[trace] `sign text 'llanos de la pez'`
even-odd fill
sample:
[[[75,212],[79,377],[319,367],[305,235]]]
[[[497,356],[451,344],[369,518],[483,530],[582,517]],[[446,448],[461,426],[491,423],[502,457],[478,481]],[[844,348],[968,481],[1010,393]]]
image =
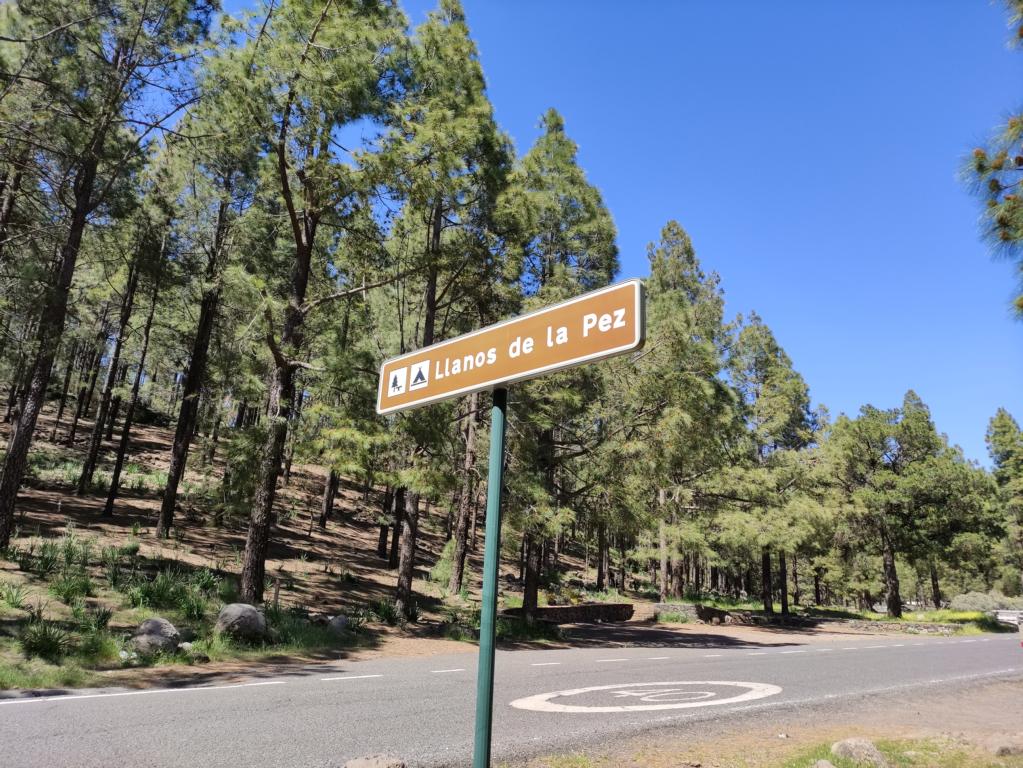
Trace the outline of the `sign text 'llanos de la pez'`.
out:
[[[542,374],[636,350],[642,346],[645,336],[644,289],[641,280],[633,279],[579,296],[564,302],[481,329],[386,361],[382,364],[377,404],[377,413],[386,414],[535,377]]]

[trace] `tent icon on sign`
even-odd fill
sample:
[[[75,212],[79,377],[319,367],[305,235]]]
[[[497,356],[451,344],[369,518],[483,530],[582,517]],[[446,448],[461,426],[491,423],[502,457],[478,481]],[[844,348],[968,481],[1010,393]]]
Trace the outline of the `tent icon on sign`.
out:
[[[429,381],[429,360],[416,363],[411,366],[411,382],[409,385],[409,390],[416,390],[427,386]]]
[[[403,394],[406,388],[407,373],[408,369],[403,367],[395,370],[390,374],[390,379],[388,385],[388,395],[392,397]]]

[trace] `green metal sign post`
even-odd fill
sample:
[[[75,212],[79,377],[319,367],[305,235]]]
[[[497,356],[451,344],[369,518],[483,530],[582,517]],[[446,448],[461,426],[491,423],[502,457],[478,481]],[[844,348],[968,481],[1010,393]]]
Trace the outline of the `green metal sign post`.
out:
[[[507,401],[507,389],[499,388],[493,391],[487,497],[484,565],[477,684],[477,692],[473,768],[490,768],[496,630],[496,610],[499,573],[501,518],[501,497],[503,478]]]

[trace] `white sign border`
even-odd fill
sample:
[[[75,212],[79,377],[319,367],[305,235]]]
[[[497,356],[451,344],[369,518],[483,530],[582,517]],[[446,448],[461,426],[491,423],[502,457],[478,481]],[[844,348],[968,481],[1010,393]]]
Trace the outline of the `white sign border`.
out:
[[[645,293],[642,279],[632,278],[526,314],[507,319],[483,328],[383,361],[380,367],[381,375],[386,365],[421,355],[427,350],[432,351],[503,326],[607,293],[629,285],[633,286],[636,294],[635,300],[638,311],[635,337],[631,342],[608,350],[578,357],[525,372],[512,378],[497,378],[464,387],[417,401],[380,409],[383,398],[384,376],[379,376],[377,404],[377,414],[384,415],[404,410],[410,410],[436,402],[452,399],[466,393],[489,390],[501,385],[507,385],[578,365],[582,363],[601,360],[623,352],[639,349],[645,340],[646,330]]]

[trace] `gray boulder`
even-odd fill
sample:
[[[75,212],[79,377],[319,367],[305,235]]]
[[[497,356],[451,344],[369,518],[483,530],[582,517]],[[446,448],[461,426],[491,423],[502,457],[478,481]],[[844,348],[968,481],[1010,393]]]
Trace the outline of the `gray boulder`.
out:
[[[384,755],[376,755],[367,757],[353,759],[345,763],[344,768],[407,768],[406,763],[400,759],[395,757]]]
[[[890,768],[888,761],[871,741],[861,738],[851,738],[834,743],[831,748],[831,753],[835,756],[854,762],[857,766],[865,766],[871,768]]]
[[[255,641],[263,639],[267,633],[267,627],[265,618],[261,612],[251,605],[242,603],[232,603],[224,606],[218,615],[214,631],[242,640]]]
[[[179,631],[167,620],[161,617],[153,617],[142,622],[135,631],[132,638],[132,645],[135,651],[142,655],[151,655],[161,652],[172,652],[177,649],[180,639]]]
[[[333,617],[328,621],[327,626],[332,633],[339,636],[348,633],[349,618],[344,615],[338,615]]]

